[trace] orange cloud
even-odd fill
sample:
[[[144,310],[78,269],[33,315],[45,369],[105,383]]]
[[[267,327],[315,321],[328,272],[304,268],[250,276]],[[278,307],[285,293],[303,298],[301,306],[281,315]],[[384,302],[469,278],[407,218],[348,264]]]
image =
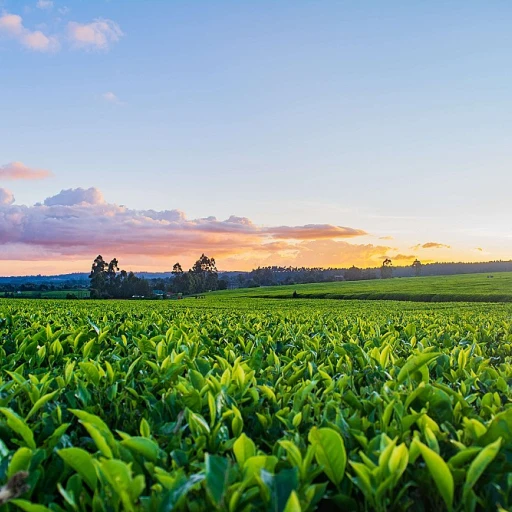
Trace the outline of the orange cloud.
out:
[[[0,180],[35,180],[44,179],[53,175],[50,171],[42,169],[31,168],[18,161],[17,163],[16,161],[0,166]]]
[[[367,233],[363,230],[325,224],[311,224],[303,226],[293,227],[282,226],[274,228],[270,228],[266,231],[275,238],[284,239],[310,240],[340,238],[349,238],[366,235]]]
[[[439,249],[446,248],[448,249],[452,247],[449,245],[444,244],[436,242],[429,242],[422,244],[418,244],[410,248],[416,250],[420,248],[427,249],[432,248]]]
[[[339,241],[341,237],[350,238],[366,234],[364,230],[323,224],[317,225],[265,227],[255,225],[249,218],[234,216],[222,221],[212,217],[189,219],[180,210],[135,210],[106,202],[101,192],[95,188],[85,189],[79,188],[65,190],[33,206],[16,205],[10,192],[0,188],[0,260],[34,261],[83,259],[92,258],[99,253],[112,254],[129,263],[151,260],[166,261],[168,267],[172,259],[191,259],[204,252],[214,255],[218,261],[223,258],[235,268],[248,268],[254,263],[270,259],[282,261],[289,260],[299,265],[323,265],[364,264],[376,254],[383,255],[389,248],[370,245],[358,246]]]
[[[392,257],[393,260],[402,261],[406,261],[415,260],[417,256],[413,255],[398,254]]]

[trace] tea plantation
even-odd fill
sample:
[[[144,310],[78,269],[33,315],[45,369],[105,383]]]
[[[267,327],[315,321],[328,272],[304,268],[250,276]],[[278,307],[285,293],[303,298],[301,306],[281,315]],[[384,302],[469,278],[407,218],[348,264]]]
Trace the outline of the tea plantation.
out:
[[[52,511],[200,511],[204,510],[297,512],[318,510],[373,511],[510,510],[512,504],[512,305],[455,303],[436,304],[370,301],[285,300],[238,298],[228,294],[199,301],[124,302],[0,300],[0,484],[11,483],[0,491],[0,503],[19,493],[0,510]],[[29,490],[14,489],[13,478],[25,478]]]

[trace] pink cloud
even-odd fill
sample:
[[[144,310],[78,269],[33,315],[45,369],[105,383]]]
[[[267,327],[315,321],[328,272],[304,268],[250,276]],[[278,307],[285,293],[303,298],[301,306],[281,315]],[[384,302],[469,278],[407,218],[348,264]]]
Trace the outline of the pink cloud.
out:
[[[450,249],[451,247],[450,245],[442,244],[444,243],[433,242],[429,242],[422,244],[418,244],[410,248],[416,250],[420,248],[427,249],[431,248],[436,249],[444,249],[442,248]]]
[[[39,30],[31,30],[25,27],[21,16],[13,14],[5,13],[0,16],[0,34],[15,40],[19,42],[23,46],[33,51],[46,52],[51,52],[59,49],[59,43],[57,37],[47,35]]]
[[[6,189],[0,188],[0,205],[10,205],[14,203],[14,196],[12,192]]]
[[[225,220],[219,220],[214,217],[189,219],[180,210],[135,210],[106,202],[101,192],[97,188],[82,189],[67,189],[32,206],[16,205],[11,194],[0,190],[0,259],[38,261],[72,259],[83,260],[101,253],[114,254],[125,261],[135,262],[143,258],[165,260],[168,264],[175,258],[192,258],[205,251],[219,259],[224,258],[228,263],[245,259],[246,265],[272,258],[276,260],[287,258],[298,264],[339,265],[346,263],[362,264],[370,258],[385,253],[388,248],[370,245],[359,246],[336,240],[341,237],[353,237],[365,234],[363,230],[325,225],[261,227],[244,217],[232,216]]]
[[[0,180],[37,180],[46,178],[52,176],[51,172],[43,169],[31,168],[18,161],[16,161],[0,166]]]
[[[86,49],[107,50],[111,44],[118,41],[124,35],[119,25],[113,20],[99,18],[89,23],[69,22],[67,28],[68,38],[74,47],[79,48]]]
[[[287,239],[312,240],[319,239],[348,238],[366,235],[367,233],[363,230],[325,224],[313,224],[309,225],[294,227],[282,226],[268,229],[268,233],[276,238]]]

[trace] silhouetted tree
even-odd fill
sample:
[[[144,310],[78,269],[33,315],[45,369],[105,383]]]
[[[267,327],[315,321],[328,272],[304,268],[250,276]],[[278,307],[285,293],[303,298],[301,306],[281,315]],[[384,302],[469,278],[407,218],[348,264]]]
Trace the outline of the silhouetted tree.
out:
[[[418,277],[421,275],[422,267],[422,263],[417,259],[413,262],[412,267],[413,269],[416,277]]]
[[[392,262],[389,258],[386,258],[383,263],[381,269],[381,278],[384,279],[391,278],[393,273]]]

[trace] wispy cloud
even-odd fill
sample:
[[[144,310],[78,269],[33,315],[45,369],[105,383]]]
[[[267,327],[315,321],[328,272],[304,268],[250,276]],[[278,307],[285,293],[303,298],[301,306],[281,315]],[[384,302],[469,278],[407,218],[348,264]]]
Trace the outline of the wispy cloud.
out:
[[[39,30],[30,30],[23,25],[23,20],[21,16],[14,14],[4,13],[0,18],[0,34],[11,39],[15,40],[24,47],[33,51],[44,52],[53,52],[58,50],[60,46],[57,36],[48,35]]]
[[[69,22],[67,26],[67,35],[73,47],[78,48],[92,50],[108,50],[111,44],[117,42],[124,35],[119,25],[115,22],[108,19],[99,18],[89,23]]]
[[[17,161],[0,166],[0,180],[38,180],[47,178],[53,175],[51,171],[47,170],[28,167],[21,162]]]
[[[409,261],[417,259],[415,255],[397,254],[391,258],[392,260],[401,261]]]
[[[123,105],[123,101],[122,103],[117,96],[117,95],[110,91],[109,91],[102,94],[102,99],[110,103],[116,104],[119,105]]]
[[[394,237],[392,236],[383,236],[378,238],[380,239],[378,240],[394,240]]]
[[[435,242],[429,242],[422,244],[418,244],[410,248],[416,250],[417,250],[421,248],[426,249],[450,249],[451,247],[452,246],[446,244]]]
[[[45,10],[49,10],[52,9],[54,4],[53,1],[49,0],[38,0],[36,6],[37,8]]]

